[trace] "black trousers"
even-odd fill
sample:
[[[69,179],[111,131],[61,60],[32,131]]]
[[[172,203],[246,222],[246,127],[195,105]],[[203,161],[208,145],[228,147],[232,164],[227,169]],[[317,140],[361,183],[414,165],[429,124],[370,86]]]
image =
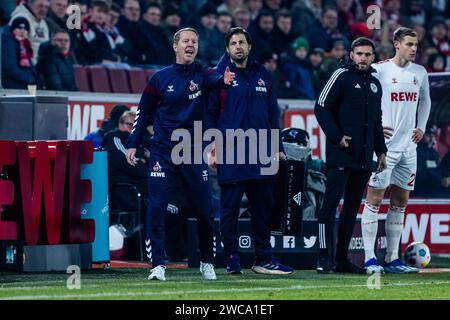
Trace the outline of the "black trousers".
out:
[[[233,183],[221,184],[220,230],[224,247],[225,256],[238,255],[239,246],[237,233],[238,229],[239,206],[244,193],[245,192],[248,198],[250,206],[252,233],[254,244],[256,260],[266,261],[272,257],[272,251],[270,243],[270,233],[269,222],[270,216],[274,207],[274,198],[273,194],[274,188],[274,181],[271,179],[256,179]]]
[[[340,263],[346,260],[348,255],[348,248],[352,236],[357,214],[362,198],[365,187],[370,177],[371,172],[348,168],[327,168],[327,176],[326,189],[323,203],[318,215],[320,256],[320,259],[329,258],[333,261],[335,242],[334,227],[337,208],[342,197],[344,194],[344,204],[339,218],[335,262]]]

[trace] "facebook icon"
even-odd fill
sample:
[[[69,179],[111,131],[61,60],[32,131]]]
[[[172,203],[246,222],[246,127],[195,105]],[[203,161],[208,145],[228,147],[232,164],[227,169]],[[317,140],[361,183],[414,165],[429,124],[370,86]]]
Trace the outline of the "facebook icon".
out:
[[[293,236],[283,236],[283,248],[295,248],[295,237]]]

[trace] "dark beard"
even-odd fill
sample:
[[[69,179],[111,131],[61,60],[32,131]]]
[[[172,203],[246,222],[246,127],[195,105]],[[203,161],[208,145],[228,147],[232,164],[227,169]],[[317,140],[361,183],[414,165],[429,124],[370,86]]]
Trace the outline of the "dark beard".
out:
[[[247,56],[240,58],[232,58],[234,62],[238,63],[236,64],[241,64],[249,57]]]

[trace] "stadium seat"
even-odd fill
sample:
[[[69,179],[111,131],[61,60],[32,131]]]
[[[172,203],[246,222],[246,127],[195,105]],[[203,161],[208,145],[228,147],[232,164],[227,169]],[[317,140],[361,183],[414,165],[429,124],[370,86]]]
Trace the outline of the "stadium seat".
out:
[[[91,66],[87,67],[89,71],[89,76],[92,90],[90,91],[94,92],[97,92],[112,93],[112,88],[111,90],[107,69],[103,67],[97,66]]]
[[[128,77],[131,90],[131,93],[142,93],[143,90],[147,82],[147,78],[148,76],[146,71],[142,69],[129,69],[131,70],[127,70]]]
[[[79,65],[74,65],[75,80],[77,85],[80,90],[81,91],[86,92],[90,92],[93,90],[91,90],[89,82],[87,69],[83,66]]]
[[[134,184],[126,183],[116,183],[109,188],[109,194],[111,194],[113,189],[119,190],[123,193],[131,192],[136,200],[136,204],[122,203],[116,199],[109,202],[110,225],[118,224],[123,226],[129,237],[135,238],[136,249],[134,253],[133,260],[137,259],[140,261],[144,261],[144,254],[145,250],[144,245],[144,225],[143,218],[144,214],[142,205],[145,200],[143,199],[141,194]],[[126,255],[129,259],[131,253]]]
[[[116,93],[131,93],[130,87],[128,82],[127,71],[124,69],[107,69],[109,76],[110,84],[113,92]]]

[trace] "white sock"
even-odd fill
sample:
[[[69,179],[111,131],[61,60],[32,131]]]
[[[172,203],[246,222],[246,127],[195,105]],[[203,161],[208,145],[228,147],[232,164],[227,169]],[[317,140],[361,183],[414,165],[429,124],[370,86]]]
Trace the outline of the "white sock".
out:
[[[387,263],[391,262],[399,258],[398,254],[400,242],[404,224],[405,208],[397,207],[390,207],[388,211],[385,226],[387,241],[387,245],[385,261]]]
[[[375,251],[375,244],[378,227],[378,217],[377,215],[379,210],[379,206],[375,206],[370,204],[366,202],[362,213],[361,224],[363,242],[364,246],[365,256],[365,262],[373,258],[376,258]]]

